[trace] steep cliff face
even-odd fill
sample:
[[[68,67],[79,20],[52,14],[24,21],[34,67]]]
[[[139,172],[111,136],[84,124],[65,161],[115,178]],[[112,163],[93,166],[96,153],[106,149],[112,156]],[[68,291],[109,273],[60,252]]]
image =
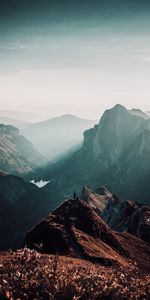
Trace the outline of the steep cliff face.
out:
[[[103,211],[107,204],[110,198],[108,195],[101,195],[96,193],[88,186],[84,186],[81,193],[81,199],[85,201],[87,203],[99,214]]]
[[[114,230],[122,232],[127,232],[136,236],[142,239],[148,243],[150,243],[150,206],[147,206],[141,205],[132,201],[121,201],[120,199],[116,198],[111,198],[104,209],[101,214],[102,219]]]
[[[15,248],[20,247],[23,241],[26,231],[30,229],[34,224],[47,214],[47,211],[50,211],[54,206],[51,202],[49,196],[42,192],[44,191],[33,184],[25,182],[24,180],[18,177],[10,175],[6,175],[1,173],[0,176],[0,250],[7,250],[10,248]]]
[[[63,200],[64,194],[70,194],[72,189],[80,193],[81,186],[86,185],[91,185],[95,189],[100,186],[107,186],[116,194],[120,197],[137,201],[137,200],[145,203],[149,203],[149,194],[150,154],[149,150],[150,146],[150,121],[142,117],[136,115],[132,115],[128,110],[120,105],[117,105],[104,113],[98,125],[91,129],[84,132],[84,139],[83,146],[70,157],[53,165],[46,168],[41,175],[44,179],[53,179],[48,187],[53,189],[53,196]],[[61,179],[63,179],[61,184]]]
[[[38,152],[28,140],[21,135],[20,134],[18,129],[10,125],[6,125],[0,124],[0,170],[7,173],[11,174],[20,175],[18,174],[23,175],[28,173],[43,165],[47,162],[45,158]]]
[[[141,131],[145,123],[145,119],[137,116],[132,116],[127,109],[120,105],[117,105],[111,109],[106,111],[102,117],[100,121],[98,126],[94,128],[93,133],[91,138],[91,131],[87,131],[85,134],[85,141],[82,147],[86,147],[90,144],[92,156],[94,162],[101,164],[104,169],[109,169],[114,165],[119,167],[118,163],[120,163],[120,159],[122,155],[126,149],[126,145],[129,145],[135,135],[135,138]],[[130,154],[126,152],[127,157]]]

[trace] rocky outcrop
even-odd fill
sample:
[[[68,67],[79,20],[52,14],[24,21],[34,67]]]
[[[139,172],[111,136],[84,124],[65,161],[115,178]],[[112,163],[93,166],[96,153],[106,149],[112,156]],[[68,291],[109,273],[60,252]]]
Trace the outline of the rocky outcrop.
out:
[[[0,127],[0,170],[4,172],[9,174],[20,175],[24,175],[29,173],[33,171],[47,162],[45,158],[38,152],[28,140],[21,135],[20,134],[18,129],[10,125],[5,125],[1,124]]]
[[[92,186],[95,190],[100,186],[106,186],[121,198],[130,199],[148,204],[150,191],[149,184],[150,164],[149,166],[150,156],[150,120],[136,115],[132,115],[127,109],[120,105],[117,105],[111,109],[106,111],[102,117],[98,125],[96,125],[91,129],[84,132],[84,140],[83,145],[80,150],[76,151],[72,156],[58,162],[58,163],[47,166],[42,173],[35,175],[35,177],[40,175],[45,180],[51,180],[49,186],[49,190],[53,190],[53,198],[63,200],[65,194],[70,195],[74,189],[80,195],[81,186],[88,185]]]
[[[144,240],[145,242],[150,243],[150,206],[147,206],[141,205],[132,201],[121,201],[120,199],[116,198],[117,199],[111,198],[103,211],[102,210],[101,216],[104,221],[114,230],[116,230],[122,232],[127,232],[136,236]]]
[[[84,186],[81,193],[81,199],[85,201],[87,203],[99,214],[103,211],[107,204],[109,199],[111,198],[109,196],[105,194],[106,195],[101,195],[96,193],[88,186]]]
[[[27,233],[24,245],[26,245],[30,248],[35,249],[43,253],[58,254],[81,258],[108,266],[118,264],[124,266],[131,264],[131,259],[138,264],[139,268],[143,270],[150,270],[149,260],[150,258],[150,249],[148,245],[142,241],[126,233],[119,233],[115,232],[111,229],[105,223],[88,204],[80,200],[72,200],[70,199],[66,201],[48,216],[35,226],[31,231]]]

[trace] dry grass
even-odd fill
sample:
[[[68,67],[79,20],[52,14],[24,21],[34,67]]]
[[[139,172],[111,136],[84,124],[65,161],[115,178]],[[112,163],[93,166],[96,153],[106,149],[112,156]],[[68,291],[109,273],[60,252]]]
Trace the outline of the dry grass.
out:
[[[132,299],[139,300],[150,299],[150,275],[145,275],[140,274],[135,266],[125,269],[117,267],[114,269],[95,265],[82,260],[57,256],[42,255],[35,251],[25,248],[16,252],[12,253],[7,256],[4,255],[0,263],[0,299],[19,299],[23,300],[28,299],[41,300],[39,299],[60,300],[96,300],[105,299],[123,300]]]

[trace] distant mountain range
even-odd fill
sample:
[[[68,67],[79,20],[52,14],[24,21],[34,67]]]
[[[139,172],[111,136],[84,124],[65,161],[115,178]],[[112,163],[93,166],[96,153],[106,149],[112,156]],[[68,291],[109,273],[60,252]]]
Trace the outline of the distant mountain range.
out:
[[[23,135],[30,140],[39,151],[50,160],[55,160],[68,154],[74,151],[79,148],[82,144],[83,140],[83,132],[87,129],[91,128],[97,122],[93,120],[87,120],[81,119],[75,116],[67,114],[69,115],[64,115],[60,117],[47,120],[43,122],[37,123],[23,129],[22,131]]]
[[[150,248],[150,118],[142,111],[134,109],[130,111],[121,105],[117,105],[111,109],[106,111],[96,126],[94,121],[80,119],[71,115],[64,116],[43,122],[32,124],[0,116],[0,122],[10,122],[17,125],[20,129],[10,125],[0,124],[0,258],[1,282],[0,298],[34,298],[36,290],[37,298],[45,299],[52,296],[53,299],[68,299],[79,298],[90,299],[88,290],[90,285],[90,298],[100,299],[125,299],[130,298],[149,299]],[[48,160],[36,149],[34,145],[50,159]],[[81,282],[84,282],[84,288],[81,292]],[[28,139],[33,140],[33,144]],[[54,290],[54,298],[52,294]]]
[[[21,129],[27,126],[30,126],[30,124],[22,121],[16,120],[18,119],[12,119],[14,118],[0,116],[0,124],[7,125],[11,125],[20,129]]]
[[[8,119],[6,118],[14,119],[21,122],[28,123],[33,123],[42,121],[48,118],[48,115],[45,115],[33,113],[21,111],[9,110],[0,110],[0,121],[2,117]],[[14,125],[11,123],[7,124],[10,125]]]
[[[24,175],[34,171],[38,168],[42,166],[47,162],[46,158],[39,153],[34,147],[24,136],[20,135],[19,131],[17,128],[10,125],[6,125],[0,124],[0,171],[11,174],[20,175],[24,176]]]
[[[64,199],[65,195],[71,194],[73,190],[80,194],[81,187],[88,184],[96,189],[101,186],[107,186],[120,197],[128,199],[137,200],[144,203],[149,203],[150,184],[149,180],[150,170],[150,120],[138,114],[133,114],[124,107],[120,105],[117,105],[104,113],[98,125],[84,132],[84,141],[82,147],[71,156],[46,167],[42,172],[36,174],[34,179],[38,176],[45,180],[52,180],[46,187],[52,194],[55,199]]]
[[[83,132],[88,129],[94,126],[98,121],[94,120],[85,120],[69,114],[58,117],[52,119],[46,119],[45,115],[46,120],[37,123],[36,120],[42,119],[43,120],[45,116],[42,116],[15,111],[0,111],[0,123],[7,125],[12,125],[20,129],[21,134],[25,136],[34,146],[34,147],[50,161],[59,159],[66,156],[71,153],[80,148],[82,144],[83,140]]]

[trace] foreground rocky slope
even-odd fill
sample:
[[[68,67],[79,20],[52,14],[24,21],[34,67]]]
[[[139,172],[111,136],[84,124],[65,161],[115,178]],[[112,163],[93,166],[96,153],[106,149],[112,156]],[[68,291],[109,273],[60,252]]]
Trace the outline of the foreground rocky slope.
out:
[[[0,170],[6,173],[17,175],[24,175],[31,172],[37,168],[44,165],[47,161],[46,160],[33,146],[26,138],[21,135],[20,134],[18,129],[17,128],[10,125],[6,125],[0,124]]]
[[[127,299],[138,300],[149,300],[150,296],[150,276],[139,271],[134,265],[126,268],[114,266],[112,267],[105,267],[97,264],[93,264],[84,260],[66,257],[63,256],[43,255],[25,248],[17,252],[0,256],[0,269],[1,273],[0,282],[0,299],[20,299],[24,300],[28,299],[43,300],[47,299],[56,300],[71,300],[75,299],[82,300],[123,300]]]
[[[71,194],[74,189],[79,195],[81,187],[88,184],[96,190],[100,186],[106,186],[119,196],[125,199],[131,199],[149,204],[149,195],[150,191],[149,187],[150,161],[150,119],[146,119],[141,116],[131,114],[127,109],[120,105],[117,105],[104,113],[98,125],[91,129],[84,132],[84,139],[83,146],[70,157],[55,164],[47,166],[42,172],[36,173],[34,177],[39,176],[46,180],[52,179],[49,185],[49,189],[55,199],[64,199],[64,194]]]
[[[34,227],[27,235],[24,244],[30,248],[35,249],[44,253],[65,255],[75,257],[108,266],[116,265],[127,266],[131,264],[136,263],[139,269],[145,271],[150,271],[150,248],[148,244],[143,241],[132,236],[126,233],[117,233],[110,229],[105,223],[94,211],[88,204],[80,200],[67,200],[51,214]]]
[[[11,248],[16,248],[21,246],[22,242],[27,231],[37,222],[46,215],[48,211],[55,207],[53,203],[50,200],[49,195],[46,195],[43,191],[33,184],[25,182],[24,180],[18,177],[10,175],[5,175],[1,173],[0,176],[0,250],[7,250]]]

